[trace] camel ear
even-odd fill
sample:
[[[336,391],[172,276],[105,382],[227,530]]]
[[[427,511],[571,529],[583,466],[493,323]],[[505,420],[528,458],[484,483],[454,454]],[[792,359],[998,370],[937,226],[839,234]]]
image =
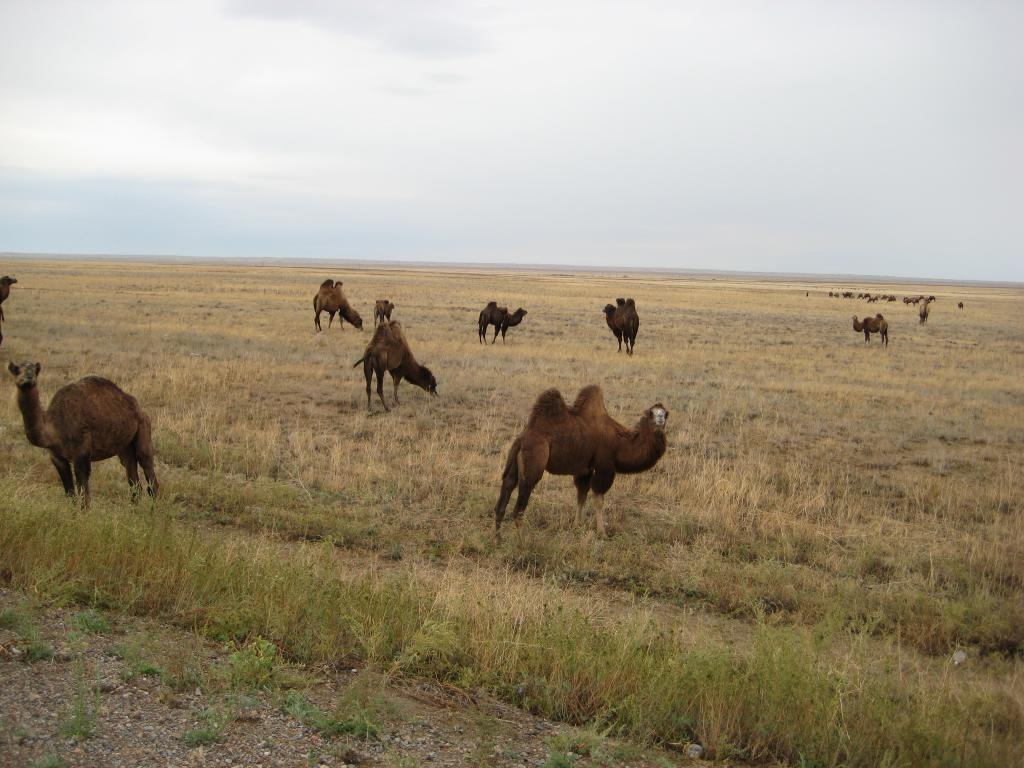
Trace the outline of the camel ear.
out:
[[[17,375],[20,373],[20,368],[13,362],[9,362],[8,369],[12,375]]]

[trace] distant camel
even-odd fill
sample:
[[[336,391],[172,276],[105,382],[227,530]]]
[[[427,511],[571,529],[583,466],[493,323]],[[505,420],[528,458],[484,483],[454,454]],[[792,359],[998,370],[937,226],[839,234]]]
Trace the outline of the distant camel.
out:
[[[521,307],[511,314],[507,307],[499,307],[495,301],[490,301],[481,312],[478,319],[478,338],[480,343],[484,343],[488,326],[493,325],[495,330],[492,340],[492,345],[496,340],[499,330],[504,342],[506,337],[507,330],[520,324],[528,311]]]
[[[385,411],[390,411],[383,396],[383,377],[385,370],[391,374],[394,386],[394,404],[399,405],[398,388],[400,381],[404,378],[433,395],[437,396],[437,382],[431,371],[417,362],[403,334],[399,321],[387,321],[376,327],[374,334],[362,357],[354,363],[353,368],[363,363],[366,386],[368,410],[372,410],[371,405],[371,385],[373,374],[377,374],[377,391]]]
[[[870,317],[865,317],[861,323],[855,314],[853,317],[853,329],[857,332],[864,332],[865,343],[870,342],[870,333],[878,333],[886,348],[888,344],[888,330],[887,322],[881,314],[877,314],[874,318]]]
[[[964,304],[961,300],[957,305],[959,310],[963,310],[964,308]]]
[[[640,322],[633,298],[617,298],[615,305],[607,304],[604,310],[607,324],[619,343],[618,352],[622,351],[622,342],[625,341],[627,354],[632,356]]]
[[[7,367],[16,378],[18,406],[22,414],[26,435],[30,444],[47,449],[67,495],[82,494],[85,504],[90,502],[89,481],[92,463],[117,456],[125,468],[133,499],[137,498],[140,484],[137,466],[142,466],[151,496],[155,496],[159,488],[154,468],[154,451],[151,436],[151,422],[136,400],[107,379],[89,376],[59,389],[53,396],[47,409],[42,409],[37,383],[41,367],[39,363],[11,363]]]
[[[349,303],[341,289],[343,282],[327,279],[322,283],[318,292],[315,296],[313,302],[315,314],[315,327],[317,331],[321,331],[320,314],[326,311],[329,315],[329,327],[330,329],[335,314],[339,314],[339,321],[342,326],[345,319],[355,327],[361,330],[363,324],[360,315]]]
[[[925,300],[920,304],[919,311],[919,324],[923,324],[927,322],[930,311],[930,301]]]
[[[4,319],[2,304],[8,297],[10,293],[10,286],[18,282],[16,279],[9,276],[0,277],[0,344],[2,344],[3,338],[2,328]]]
[[[499,498],[495,507],[495,538],[500,543],[500,529],[513,489],[519,490],[512,517],[518,528],[532,491],[546,471],[556,475],[572,475],[577,489],[577,525],[582,524],[582,515],[588,493],[593,490],[597,530],[603,537],[606,533],[603,510],[604,496],[613,484],[616,473],[633,474],[647,471],[660,460],[667,447],[665,428],[668,412],[660,402],[647,409],[633,430],[626,428],[608,415],[600,386],[590,385],[580,390],[572,407],[567,406],[558,389],[548,389],[537,398],[524,431],[514,441],[506,459]]]
[[[375,301],[374,316],[374,324],[378,325],[386,320],[390,320],[392,311],[395,309],[395,304],[387,299],[378,299]]]

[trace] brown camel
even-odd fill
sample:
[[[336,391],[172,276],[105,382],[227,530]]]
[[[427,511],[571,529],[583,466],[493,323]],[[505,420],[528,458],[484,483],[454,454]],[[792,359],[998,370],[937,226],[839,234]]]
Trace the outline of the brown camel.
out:
[[[959,310],[963,310],[964,308],[964,304],[961,300],[957,305]]]
[[[437,382],[431,371],[417,362],[403,334],[399,321],[387,321],[376,327],[374,334],[362,357],[354,363],[353,368],[363,363],[366,387],[368,410],[372,410],[371,405],[371,384],[374,371],[377,376],[377,391],[385,411],[390,411],[383,396],[383,377],[385,370],[391,374],[394,386],[394,404],[399,405],[398,388],[400,381],[404,378],[433,395],[437,396]]]
[[[633,298],[617,298],[615,305],[607,304],[604,309],[607,324],[619,343],[618,352],[622,351],[622,342],[626,340],[626,350],[628,355],[632,355],[640,322]]]
[[[342,282],[328,279],[322,283],[318,292],[314,298],[313,304],[315,313],[315,327],[317,331],[321,331],[320,314],[326,311],[329,315],[329,329],[336,313],[339,315],[339,321],[342,326],[345,319],[358,329],[362,329],[362,320],[359,314],[349,303],[342,290]]]
[[[392,311],[394,310],[396,305],[392,302],[386,299],[378,299],[375,301],[374,316],[374,324],[378,325],[386,320],[390,321]]]
[[[480,343],[484,343],[488,326],[493,325],[495,329],[491,344],[495,344],[497,336],[500,330],[504,344],[506,338],[507,330],[511,327],[518,326],[528,312],[520,306],[515,312],[510,313],[507,307],[499,307],[495,301],[490,301],[480,313],[478,320],[478,338]]]
[[[577,524],[582,523],[582,514],[589,491],[593,491],[596,523],[599,534],[605,536],[604,496],[612,485],[617,473],[633,474],[647,471],[660,460],[667,447],[665,427],[669,411],[659,402],[646,411],[633,429],[626,428],[608,415],[600,386],[590,385],[580,390],[572,407],[568,406],[557,389],[548,389],[537,398],[525,429],[512,444],[504,466],[500,495],[494,510],[496,540],[500,543],[500,529],[513,489],[519,490],[512,517],[518,529],[532,491],[546,471],[555,475],[572,475],[577,489]]]
[[[18,282],[16,279],[9,276],[0,277],[0,344],[2,344],[3,338],[2,328],[4,317],[2,306],[3,302],[7,299],[10,293],[10,286]]]
[[[855,331],[864,333],[865,343],[870,342],[870,334],[874,333],[878,333],[885,346],[888,346],[888,325],[882,314],[878,314],[874,317],[865,317],[862,322],[858,320],[855,314],[853,317],[853,327]]]
[[[142,466],[151,496],[155,496],[159,488],[154,468],[154,452],[151,435],[151,422],[136,400],[107,379],[89,376],[59,389],[53,396],[47,409],[42,409],[37,383],[41,367],[39,363],[11,363],[7,367],[16,378],[18,406],[22,414],[26,435],[31,444],[48,450],[66,493],[70,496],[78,490],[87,506],[90,500],[89,481],[92,463],[117,456],[125,468],[133,499],[137,498],[140,485],[138,467]]]
[[[927,322],[930,311],[930,301],[923,299],[919,307],[919,324],[923,324]]]

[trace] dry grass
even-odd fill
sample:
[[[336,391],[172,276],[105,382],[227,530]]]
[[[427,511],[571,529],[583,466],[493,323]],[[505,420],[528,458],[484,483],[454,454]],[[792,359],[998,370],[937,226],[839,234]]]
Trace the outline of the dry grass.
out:
[[[969,664],[954,671],[993,715],[956,723],[989,733],[920,734],[928,744],[953,745],[983,764],[1020,737],[1024,708],[1018,686],[1024,642],[1024,476],[1024,293],[1009,289],[863,285],[864,289],[939,295],[928,324],[919,327],[914,309],[826,298],[833,285],[592,275],[242,268],[31,261],[3,268],[20,279],[5,307],[4,359],[41,360],[44,400],[60,385],[92,372],[108,376],[136,395],[154,420],[159,472],[166,494],[156,513],[187,527],[227,524],[226,538],[252,548],[286,546],[277,539],[328,538],[339,568],[415,575],[419,597],[479,602],[490,610],[510,599],[584,600],[596,625],[613,624],[639,600],[659,631],[693,636],[693,627],[743,654],[791,653],[805,627],[830,640],[811,666],[839,663],[843,685],[865,675],[876,694],[884,683],[900,696],[933,696],[963,715],[944,657],[958,646],[969,649]],[[613,537],[607,542],[572,527],[574,493],[568,478],[548,478],[535,493],[526,517],[524,544],[493,547],[490,517],[505,451],[537,393],[556,385],[567,395],[596,380],[615,415],[628,424],[656,400],[669,407],[670,452],[652,472],[618,480],[609,497]],[[312,297],[323,277],[343,279],[348,297],[367,320],[375,297],[391,297],[416,355],[439,378],[439,399],[403,384],[403,405],[389,415],[366,412],[362,372],[351,368],[370,336],[350,328],[313,334]],[[856,762],[833,721],[818,734],[806,723],[795,746],[782,733],[765,740],[740,706],[741,684],[707,686],[723,700],[686,727],[727,753]],[[13,397],[0,399],[0,459],[6,491],[53,515],[66,508],[47,456],[25,443]],[[490,648],[470,664],[435,654],[415,656],[414,672],[443,676],[461,668],[499,689],[529,667],[481,638],[447,637],[443,628],[425,647]],[[476,343],[476,314],[490,298],[530,310],[507,344],[482,348]],[[635,358],[618,355],[600,309],[612,298],[635,296],[642,320]],[[119,465],[108,461],[92,474],[97,509],[122,520],[127,493]],[[849,318],[881,311],[889,319],[891,347],[865,346]],[[579,723],[609,715],[584,696],[573,696],[544,710]],[[680,725],[624,726],[642,738],[677,739]],[[416,653],[415,631],[376,660],[390,664]],[[180,621],[193,611],[187,593],[171,613]],[[42,590],[28,562],[17,580]],[[523,590],[501,591],[516,570]],[[713,724],[731,710],[742,722]],[[417,608],[418,626],[438,618]],[[861,754],[880,761],[885,745]]]

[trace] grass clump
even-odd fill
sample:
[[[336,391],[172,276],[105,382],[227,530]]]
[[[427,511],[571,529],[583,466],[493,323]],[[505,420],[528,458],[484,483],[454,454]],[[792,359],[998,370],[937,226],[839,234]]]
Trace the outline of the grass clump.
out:
[[[230,651],[227,662],[228,675],[233,689],[265,689],[274,687],[277,683],[279,675],[278,660],[278,649],[275,644],[261,637],[257,637],[244,645],[235,643],[229,646]]]
[[[75,662],[75,693],[67,717],[58,725],[58,733],[63,736],[81,741],[92,738],[96,733],[99,708],[99,697],[94,685],[89,680],[89,674],[84,659],[80,657]]]
[[[90,609],[73,614],[71,618],[72,624],[81,631],[91,634],[108,634],[112,631],[112,627],[108,619],[96,610]]]
[[[220,740],[228,724],[234,719],[232,714],[219,707],[208,707],[197,712],[196,717],[197,722],[196,726],[185,731],[182,738],[186,746],[190,748],[214,744]]]

